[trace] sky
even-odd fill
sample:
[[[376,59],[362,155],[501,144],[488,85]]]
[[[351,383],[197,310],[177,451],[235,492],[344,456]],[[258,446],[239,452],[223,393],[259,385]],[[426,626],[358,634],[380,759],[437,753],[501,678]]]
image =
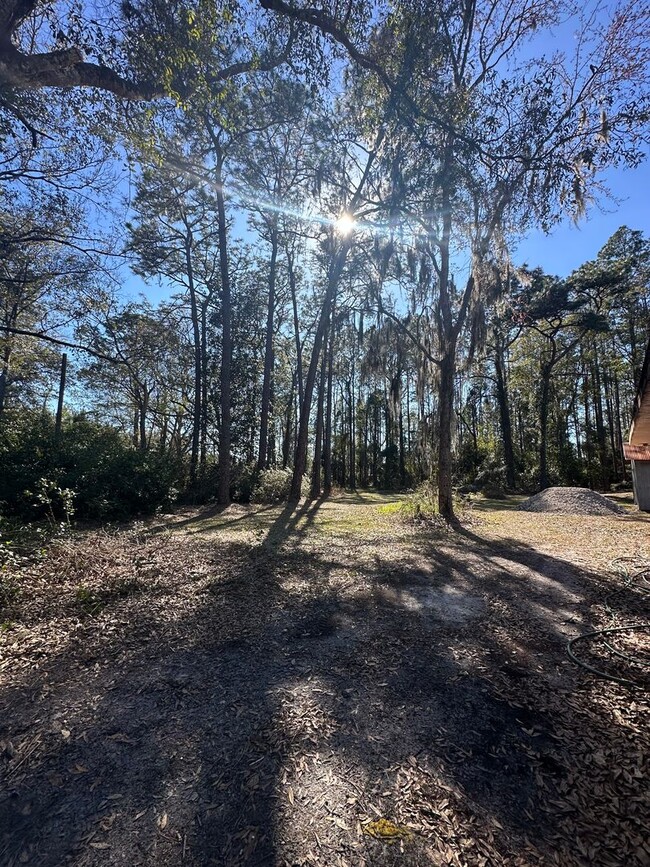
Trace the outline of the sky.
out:
[[[527,264],[531,267],[541,266],[545,272],[565,277],[586,261],[594,259],[599,251],[619,227],[625,225],[634,230],[641,230],[645,236],[650,236],[650,162],[648,158],[636,169],[616,169],[606,174],[607,184],[617,201],[600,201],[599,206],[593,205],[588,209],[587,216],[577,224],[567,218],[548,235],[539,230],[532,232],[518,244],[512,257],[517,265]]]

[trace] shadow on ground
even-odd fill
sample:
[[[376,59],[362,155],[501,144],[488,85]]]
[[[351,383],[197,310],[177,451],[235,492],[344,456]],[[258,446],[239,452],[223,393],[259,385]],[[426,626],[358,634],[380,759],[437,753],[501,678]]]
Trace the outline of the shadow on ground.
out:
[[[16,755],[1,757],[0,864],[258,865],[527,864],[541,863],[586,864],[595,852],[608,865],[608,845],[621,853],[638,832],[638,809],[630,809],[629,790],[642,784],[604,775],[590,757],[606,743],[609,756],[629,755],[634,721],[594,705],[594,695],[606,691],[621,707],[630,697],[616,684],[604,688],[567,663],[565,641],[588,626],[589,609],[603,592],[603,579],[512,539],[490,544],[471,528],[394,535],[383,544],[373,537],[321,534],[312,539],[322,500],[266,514],[258,541],[215,538],[201,549],[209,579],[200,585],[191,615],[182,605],[174,611],[174,567],[169,566],[169,607],[164,618],[142,599],[117,602],[82,627],[60,652],[29,661],[2,694],[0,737],[13,743]],[[391,844],[364,835],[362,826],[380,815],[400,824],[406,836]],[[566,799],[574,791],[587,792],[590,808]],[[628,800],[619,809],[610,796],[610,787]],[[607,798],[593,797],[593,785],[604,787]],[[636,613],[634,594],[621,603]]]

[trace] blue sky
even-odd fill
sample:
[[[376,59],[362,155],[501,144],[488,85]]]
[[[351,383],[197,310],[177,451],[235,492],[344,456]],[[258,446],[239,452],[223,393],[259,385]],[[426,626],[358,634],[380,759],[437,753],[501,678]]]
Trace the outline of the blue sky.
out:
[[[584,262],[594,258],[602,247],[620,226],[627,225],[630,229],[642,231],[646,236],[650,236],[650,164],[647,160],[636,169],[626,169],[610,170],[605,177],[612,194],[619,202],[604,200],[589,208],[586,217],[577,226],[568,218],[547,236],[541,231],[531,232],[526,239],[519,243],[513,257],[518,266],[525,263],[532,267],[541,266],[545,272],[565,277]]]

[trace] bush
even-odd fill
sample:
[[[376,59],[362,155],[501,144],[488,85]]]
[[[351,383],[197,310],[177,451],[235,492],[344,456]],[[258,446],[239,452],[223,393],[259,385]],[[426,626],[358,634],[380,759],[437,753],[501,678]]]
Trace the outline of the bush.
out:
[[[437,502],[437,489],[427,482],[425,482],[417,487],[415,491],[406,498],[400,505],[400,516],[411,521],[429,520],[438,515]]]
[[[30,520],[46,518],[51,522],[69,520],[73,510],[76,518],[95,520],[122,520],[136,514],[147,514],[170,505],[175,498],[183,475],[183,467],[175,457],[150,451],[137,450],[116,430],[79,416],[66,420],[58,443],[54,443],[54,426],[52,417],[48,413],[34,414],[23,413],[6,418],[0,433],[0,501],[4,501],[6,511]]]
[[[233,467],[231,477],[230,494],[232,501],[240,503],[250,503],[259,480],[259,472],[254,462]]]
[[[289,469],[274,468],[260,471],[250,500],[252,503],[269,504],[284,502],[288,499],[291,487],[293,472]],[[309,492],[309,479],[305,476],[302,481],[301,490],[301,496],[307,496]]]
[[[288,469],[269,469],[259,472],[258,480],[253,490],[251,498],[251,502],[269,504],[287,501],[290,492],[292,477],[292,472]]]
[[[484,497],[490,499],[505,500],[506,496],[502,488],[497,484],[490,482],[488,482],[481,487],[481,492]]]

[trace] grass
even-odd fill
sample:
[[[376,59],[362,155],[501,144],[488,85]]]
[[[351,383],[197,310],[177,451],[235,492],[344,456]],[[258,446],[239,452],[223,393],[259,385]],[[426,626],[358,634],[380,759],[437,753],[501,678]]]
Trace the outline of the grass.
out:
[[[355,535],[380,528],[384,520],[391,518],[399,511],[404,500],[403,495],[364,490],[355,492],[347,491],[327,499],[304,500],[293,510],[286,503],[270,506],[250,506],[232,505],[226,509],[212,510],[184,521],[182,515],[180,520],[166,525],[171,530],[183,527],[191,535],[199,534],[226,533],[243,539],[250,535],[265,536],[270,540],[281,530],[289,529],[284,524],[289,524],[292,531],[302,532],[308,527],[310,532],[325,534],[334,531]]]

